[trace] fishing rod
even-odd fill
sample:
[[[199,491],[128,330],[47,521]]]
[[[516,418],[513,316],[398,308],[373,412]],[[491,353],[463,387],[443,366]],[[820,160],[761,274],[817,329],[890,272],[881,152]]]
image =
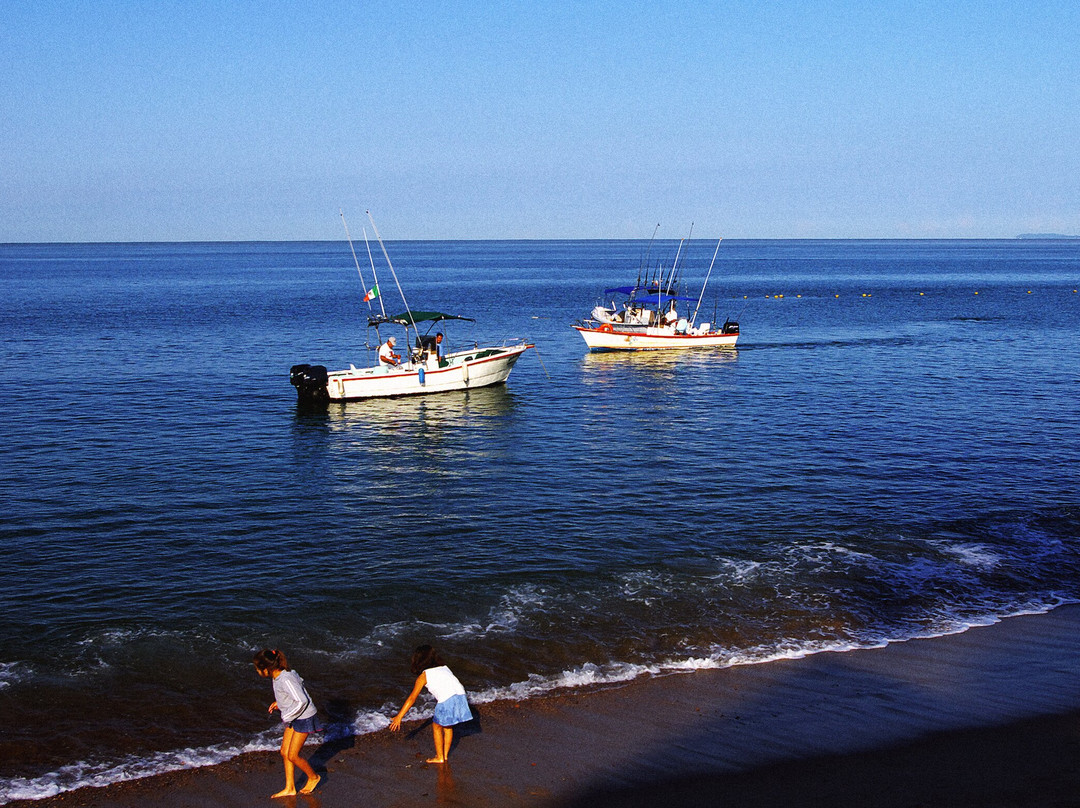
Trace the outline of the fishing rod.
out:
[[[703,297],[709,279],[715,262],[722,239],[719,239],[704,283],[693,315],[690,321],[692,327],[695,323]]]
[[[733,321],[729,318],[727,321],[733,322],[737,325],[743,313],[750,302],[749,297],[744,303],[737,313]],[[716,328],[716,319],[718,304],[718,299],[714,298],[714,311],[712,328]]]
[[[745,310],[750,301],[749,297],[737,313],[735,319],[736,323],[740,319],[742,314]]]
[[[672,271],[667,284],[667,291],[670,295],[672,289],[677,283],[679,253],[678,252],[672,267]],[[688,235],[685,240],[687,249],[689,249],[694,224],[692,221]],[[682,242],[680,242],[680,253],[682,246]]]
[[[412,325],[418,344],[420,340],[419,331],[397,277],[391,261],[369,210],[366,212],[381,249],[395,282],[397,288],[404,304],[409,322],[406,326],[406,337],[408,333],[408,324]]]
[[[366,229],[363,230],[365,243],[371,265],[374,281],[373,289],[368,290],[358,261],[353,242],[343,211],[339,207],[339,214],[343,223],[347,238],[361,284],[361,290],[365,292],[363,302],[367,303],[369,311],[369,319],[373,312],[371,300],[377,297],[382,307],[382,300],[378,292],[378,279],[367,238]],[[381,344],[381,334],[376,324],[376,332],[377,338]],[[383,307],[383,315],[385,318],[385,311]],[[370,349],[370,344],[365,341]]]
[[[385,321],[386,315],[384,300],[379,289],[377,276],[377,272],[370,247],[370,243],[367,236],[366,228],[362,228],[366,248],[374,279],[374,288],[368,292],[368,295],[374,295],[374,298],[378,300],[379,306],[382,316]],[[378,321],[376,321],[375,328],[378,346],[382,344],[381,331]],[[366,294],[365,299],[369,299]],[[369,310],[371,305],[369,300]]]
[[[339,214],[343,223],[347,238],[361,284],[361,289],[366,291],[366,285],[357,257],[349,229],[343,213],[343,209],[339,209]],[[372,310],[370,298],[365,295],[364,302],[368,303],[369,312]],[[377,277],[375,280],[375,289],[377,289]],[[365,244],[366,242],[366,231],[365,233]],[[370,248],[369,250],[369,259],[370,257]],[[374,274],[374,266],[372,268]]]
[[[657,289],[657,310],[658,326],[663,317],[662,305],[662,294],[666,292],[670,295],[670,287],[681,251],[684,243],[684,239],[680,239],[679,246],[673,263],[671,275],[668,276],[667,284],[665,285],[663,272],[661,272]]]
[[[370,244],[366,232],[366,228],[362,228],[364,236],[365,244],[375,283],[374,290],[374,297],[378,299],[382,315],[386,318],[385,306],[381,295],[378,288],[378,283],[377,274],[372,254],[371,255]]]
[[[653,242],[660,226],[658,222],[650,239],[644,259],[639,265],[639,269],[637,286],[641,286],[641,271],[643,265],[648,273],[648,262],[651,252]],[[648,278],[646,278],[646,283],[648,282]]]
[[[679,258],[681,254],[684,243],[691,237],[688,235],[687,239],[680,239],[676,255],[672,265],[671,271],[665,284],[665,276],[662,267],[660,273],[657,286],[657,299],[656,304],[657,324],[659,325],[664,315],[662,294],[666,294],[671,295]],[[690,229],[690,235],[692,235],[693,222]]]

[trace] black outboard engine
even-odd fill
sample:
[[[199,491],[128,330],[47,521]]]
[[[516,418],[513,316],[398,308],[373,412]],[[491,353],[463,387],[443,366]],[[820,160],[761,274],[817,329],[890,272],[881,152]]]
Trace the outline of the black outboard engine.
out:
[[[739,325],[737,321],[726,320],[722,328],[722,334],[739,334]]]
[[[324,408],[329,404],[328,381],[327,367],[320,365],[299,364],[293,366],[290,370],[290,382],[297,388],[298,405],[315,408],[320,407]]]

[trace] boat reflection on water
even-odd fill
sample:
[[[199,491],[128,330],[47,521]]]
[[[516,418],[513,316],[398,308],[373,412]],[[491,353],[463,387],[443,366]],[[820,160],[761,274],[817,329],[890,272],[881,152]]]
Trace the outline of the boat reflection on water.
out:
[[[483,420],[506,415],[515,405],[514,395],[503,385],[428,396],[341,402],[330,406],[327,411],[328,420],[334,430],[369,427],[414,429],[419,427],[442,428],[465,428]]]
[[[438,498],[448,485],[458,484],[508,450],[508,421],[514,418],[521,401],[503,385],[470,391],[429,396],[333,403],[322,413],[305,412],[298,408],[296,420],[297,446],[307,468],[338,493],[416,512],[416,496]]]
[[[590,352],[582,356],[581,364],[583,381],[587,384],[604,383],[636,377],[671,379],[681,372],[711,371],[734,365],[738,357],[738,349],[734,348],[725,349],[670,352],[664,351],[636,352]]]

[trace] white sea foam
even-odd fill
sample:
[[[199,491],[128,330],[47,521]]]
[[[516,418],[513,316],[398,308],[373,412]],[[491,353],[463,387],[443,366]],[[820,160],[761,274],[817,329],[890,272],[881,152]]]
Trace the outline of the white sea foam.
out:
[[[498,604],[490,609],[485,619],[480,622],[459,624],[455,627],[447,627],[441,636],[450,638],[467,637],[476,637],[481,638],[489,635],[511,633],[517,629],[523,619],[533,612],[545,610],[548,599],[547,591],[542,587],[533,585],[524,585],[511,588],[501,596]]]
[[[938,548],[941,552],[954,558],[962,565],[974,568],[982,572],[992,571],[999,566],[1004,559],[1000,554],[994,552],[984,545],[940,542],[933,541],[929,543]]]
[[[0,805],[19,799],[33,800],[41,799],[83,787],[101,787],[121,782],[143,778],[172,771],[202,767],[222,763],[243,753],[276,749],[280,742],[276,735],[265,733],[243,744],[235,745],[224,744],[201,748],[191,748],[157,753],[146,758],[131,757],[119,762],[108,763],[78,762],[64,766],[54,772],[34,778],[16,778],[0,783]]]
[[[110,628],[95,632],[77,641],[76,645],[84,647],[121,647],[142,641],[156,639],[181,640],[201,646],[208,644],[220,644],[220,639],[211,632],[194,629],[181,630],[139,627],[140,628]]]
[[[848,565],[865,563],[876,564],[879,560],[873,555],[861,552],[833,542],[826,541],[812,544],[797,544],[785,549],[783,554],[795,564],[799,566],[810,565],[818,569],[834,570]]]
[[[720,571],[708,578],[715,580],[720,580],[735,585],[746,585],[760,578],[761,574],[771,568],[775,568],[776,564],[746,559],[733,559],[725,558],[720,560]]]
[[[0,689],[4,689],[14,684],[25,680],[31,676],[33,672],[31,667],[25,663],[19,662],[10,662],[8,663],[0,663]]]
[[[551,676],[531,675],[527,680],[506,686],[493,687],[470,694],[470,700],[479,703],[503,700],[523,700],[564,690],[622,683],[644,676],[652,676],[766,663],[782,660],[799,659],[825,652],[837,653],[883,647],[892,643],[957,634],[975,627],[994,624],[1007,617],[1045,613],[1067,601],[1058,599],[1046,604],[1034,603],[1017,607],[1001,614],[964,619],[954,618],[941,620],[932,627],[908,635],[878,636],[870,634],[858,639],[828,639],[808,641],[791,638],[782,640],[775,644],[736,649],[720,646],[709,649],[705,655],[661,660],[653,663],[617,663],[603,664],[587,663]]]
[[[529,614],[545,610],[550,599],[549,593],[544,587],[533,585],[523,585],[512,588],[502,595],[496,605],[492,606],[486,615],[475,620],[460,622],[431,622],[412,619],[377,625],[364,640],[380,646],[401,636],[422,634],[441,639],[454,639],[463,638],[480,639],[490,635],[512,633]]]
[[[372,711],[365,711],[360,713],[354,718],[349,727],[350,731],[344,734],[361,735],[373,733],[384,729],[390,725],[390,720],[387,716],[396,713],[398,705],[384,704],[382,708]]]

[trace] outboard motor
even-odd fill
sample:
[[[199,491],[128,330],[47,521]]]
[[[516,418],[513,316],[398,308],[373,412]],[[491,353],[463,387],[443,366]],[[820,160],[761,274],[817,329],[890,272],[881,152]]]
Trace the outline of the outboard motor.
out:
[[[726,320],[722,328],[722,334],[739,334],[739,325],[737,321]]]
[[[325,407],[329,404],[328,381],[327,367],[320,365],[299,364],[293,366],[290,370],[290,382],[297,388],[298,405],[309,407]]]

